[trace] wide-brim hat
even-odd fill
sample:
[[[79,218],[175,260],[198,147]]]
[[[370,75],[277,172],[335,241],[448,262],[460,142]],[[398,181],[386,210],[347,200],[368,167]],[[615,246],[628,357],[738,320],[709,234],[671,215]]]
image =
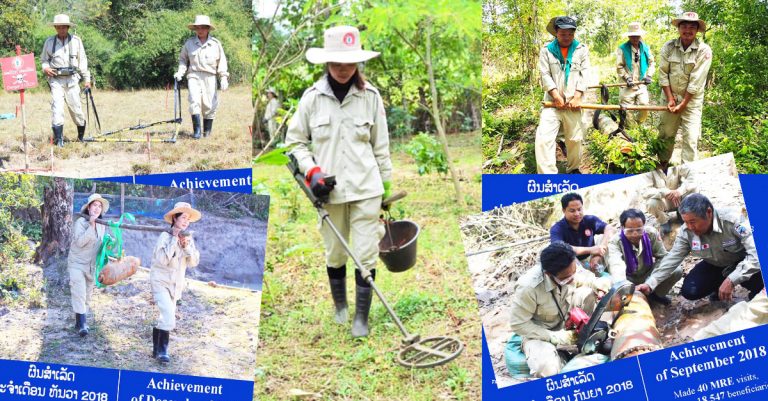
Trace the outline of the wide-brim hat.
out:
[[[576,29],[577,25],[576,21],[574,18],[567,16],[559,16],[557,17],[553,17],[549,22],[546,28],[547,31],[554,36],[556,36],[556,31],[555,26],[559,29]]]
[[[73,23],[70,20],[69,16],[65,14],[59,14],[54,16],[53,22],[49,25],[54,26],[68,26],[73,27],[77,25]]]
[[[672,23],[673,26],[678,27],[679,23],[684,22],[698,22],[698,32],[706,32],[706,22],[700,19],[697,13],[693,12],[684,12],[680,17],[673,20]]]
[[[164,220],[169,223],[173,224],[173,216],[179,213],[186,213],[190,216],[189,221],[194,223],[202,218],[201,212],[191,207],[190,203],[184,202],[178,202],[173,206],[175,207],[164,215]]]
[[[274,88],[271,87],[266,90],[266,93],[272,93],[276,98],[278,95],[278,94]]]
[[[647,32],[641,28],[641,24],[638,22],[633,22],[628,25],[628,31],[624,33],[624,36],[630,37],[633,36],[644,36]]]
[[[380,52],[362,50],[359,30],[351,26],[337,26],[325,30],[323,48],[312,48],[308,49],[305,55],[306,59],[311,63],[316,64],[323,64],[331,62],[349,64],[363,62],[379,56]]]
[[[87,210],[90,204],[95,201],[100,201],[102,205],[102,215],[106,215],[109,208],[109,201],[101,196],[100,194],[94,193],[88,197],[87,202],[83,205],[81,209],[81,213],[87,214]]]
[[[188,28],[193,31],[195,26],[208,26],[212,32],[216,28],[211,24],[210,19],[207,15],[196,15],[194,23],[188,24]]]

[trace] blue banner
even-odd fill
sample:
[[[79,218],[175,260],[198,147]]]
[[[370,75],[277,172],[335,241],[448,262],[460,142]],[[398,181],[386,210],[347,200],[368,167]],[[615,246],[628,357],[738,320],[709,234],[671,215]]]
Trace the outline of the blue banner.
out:
[[[245,193],[252,193],[252,169],[232,169],[227,170],[189,172],[131,176],[127,176],[95,178],[97,180],[135,184],[154,185],[189,189],[210,190]]]

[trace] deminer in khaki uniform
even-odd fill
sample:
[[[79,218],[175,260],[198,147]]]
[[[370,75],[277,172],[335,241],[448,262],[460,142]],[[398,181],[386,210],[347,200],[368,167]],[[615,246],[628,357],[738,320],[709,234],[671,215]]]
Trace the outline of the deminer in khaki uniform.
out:
[[[303,94],[296,113],[291,120],[286,135],[286,146],[295,146],[292,152],[313,193],[320,198],[329,197],[325,206],[332,222],[351,243],[353,251],[375,279],[375,268],[378,258],[378,244],[385,231],[379,219],[382,200],[390,195],[391,166],[388,129],[383,101],[377,89],[364,79],[358,64],[378,56],[378,52],[362,50],[358,28],[349,26],[335,26],[324,31],[324,48],[310,48],[305,56],[312,64],[326,64],[326,74]],[[325,245],[326,264],[335,311],[335,322],[342,324],[347,322],[346,267],[348,256],[328,226],[324,223],[320,229]],[[372,299],[371,287],[355,268],[356,294],[356,311],[352,327],[352,336],[359,337],[368,336],[368,317]],[[335,188],[327,185],[325,177],[335,175],[337,183]]]
[[[690,167],[683,165],[664,169],[664,165],[644,175],[646,182],[651,185],[643,191],[643,196],[646,201],[646,207],[649,213],[654,216],[660,225],[662,235],[668,235],[671,231],[671,226],[667,212],[677,210],[682,200],[688,195],[697,191],[697,187],[691,176]]]
[[[576,330],[564,330],[564,324],[572,308],[577,307],[583,309],[589,316],[593,311],[597,300],[611,288],[611,280],[607,277],[597,278],[591,273],[578,267],[576,254],[571,246],[561,240],[549,244],[540,254],[540,265],[534,266],[521,276],[516,283],[511,309],[510,324],[513,332],[522,337],[522,349],[532,376],[537,377],[551,376],[560,372],[567,361],[557,352],[557,345],[576,344],[577,338]]]
[[[88,199],[81,209],[81,213],[88,214],[88,218],[81,217],[77,219],[73,226],[71,242],[67,263],[72,306],[76,316],[76,328],[80,336],[85,336],[90,332],[86,320],[86,316],[93,289],[97,255],[101,247],[107,226],[97,224],[95,220],[108,212],[109,202],[98,194],[94,193]]]
[[[722,316],[698,331],[692,338],[697,341],[703,339],[756,327],[768,323],[768,299],[765,288],[752,299],[753,300],[740,302],[734,305]]]
[[[680,204],[679,211],[685,224],[679,230],[672,248],[644,284],[638,286],[637,290],[647,294],[655,289],[675,272],[687,255],[691,255],[702,259],[685,276],[680,294],[688,300],[697,300],[711,294],[711,299],[716,300],[731,301],[735,285],[740,285],[749,290],[749,299],[753,298],[764,286],[751,227],[748,220],[738,212],[726,210],[715,210],[710,201],[703,195],[695,193],[685,198]]]
[[[620,97],[619,101],[621,105],[649,105],[649,97],[647,85],[651,84],[653,75],[655,71],[655,62],[654,57],[648,45],[641,40],[646,33],[638,22],[633,22],[628,25],[628,30],[625,34],[629,39],[617,49],[617,72],[620,78],[626,82],[627,86],[620,89]],[[644,110],[637,113],[634,120],[641,124],[647,118],[648,112]]]
[[[216,28],[211,24],[209,16],[197,15],[194,23],[188,25],[188,28],[196,32],[196,36],[188,39],[182,48],[179,58],[179,65],[174,77],[179,82],[186,74],[189,93],[189,108],[193,125],[193,137],[198,140],[201,135],[201,113],[203,118],[202,125],[202,135],[206,137],[211,135],[212,127],[218,105],[218,96],[216,84],[216,76],[220,78],[220,89],[225,92],[229,87],[228,80],[229,76],[227,61],[221,42],[208,34]]]
[[[269,137],[267,138],[267,142],[277,134],[277,128],[278,126],[275,118],[280,107],[280,103],[277,98],[277,93],[274,88],[269,88],[266,93],[267,94],[268,102],[266,106],[264,114],[263,119],[266,123]]]
[[[712,50],[708,45],[696,38],[696,33],[706,31],[706,24],[693,12],[686,12],[679,18],[673,20],[672,25],[677,27],[680,37],[664,44],[660,51],[659,80],[669,110],[662,112],[659,127],[660,137],[664,139],[666,147],[659,156],[662,163],[668,163],[674,149],[675,137],[679,128],[682,130],[682,162],[686,163],[696,160],[698,143],[701,132],[701,122],[706,78],[712,62]]]
[[[185,286],[184,273],[188,267],[194,267],[198,265],[200,258],[200,254],[191,235],[186,235],[182,232],[188,228],[190,223],[199,221],[202,216],[198,210],[192,208],[190,204],[185,202],[177,202],[172,210],[164,214],[164,220],[171,225],[171,233],[165,232],[161,233],[154,248],[150,273],[150,284],[153,297],[158,307],[160,314],[156,325],[153,329],[153,357],[162,362],[169,362],[168,348],[170,332],[176,325],[176,309],[177,303]]]
[[[644,214],[639,209],[627,209],[621,213],[619,218],[622,230],[610,240],[606,257],[607,268],[614,282],[627,280],[637,285],[644,283],[655,269],[657,269],[667,252],[658,233],[653,227],[645,226],[646,219]],[[654,291],[648,295],[648,300],[663,305],[669,305],[672,301],[666,296],[683,274],[682,267],[677,267],[671,276],[658,285]]]
[[[584,131],[580,106],[583,94],[587,88],[587,76],[590,65],[588,47],[574,39],[576,22],[572,17],[563,16],[552,18],[547,27],[547,31],[555,36],[554,40],[540,50],[538,67],[541,75],[541,83],[545,93],[544,101],[552,101],[557,108],[543,108],[535,136],[535,154],[538,173],[549,174],[557,174],[555,148],[558,135],[561,131],[564,136],[568,162],[566,172],[578,173],[581,160],[581,148]]]
[[[64,147],[64,138],[63,129],[65,104],[68,109],[70,116],[77,126],[78,140],[82,141],[85,132],[86,122],[80,99],[80,79],[83,79],[85,88],[91,88],[91,77],[88,67],[88,63],[82,40],[77,36],[69,34],[69,28],[75,26],[66,14],[60,14],[55,16],[52,24],[58,33],[46,39],[41,54],[41,64],[51,89],[52,99],[51,105],[52,111],[52,128],[55,144],[60,147]]]

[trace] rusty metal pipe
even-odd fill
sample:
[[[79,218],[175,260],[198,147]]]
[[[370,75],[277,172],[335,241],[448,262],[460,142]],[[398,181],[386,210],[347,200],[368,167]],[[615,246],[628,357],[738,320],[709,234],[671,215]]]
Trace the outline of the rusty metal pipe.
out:
[[[616,333],[611,352],[610,359],[615,360],[630,357],[649,352],[662,349],[661,335],[658,329],[649,304],[645,296],[639,292],[635,292],[629,305],[624,308],[623,312],[615,321],[613,328]]]

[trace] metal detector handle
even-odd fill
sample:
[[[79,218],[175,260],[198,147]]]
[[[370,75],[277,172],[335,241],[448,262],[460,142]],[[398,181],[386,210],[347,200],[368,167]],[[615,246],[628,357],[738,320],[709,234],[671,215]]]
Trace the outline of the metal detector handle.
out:
[[[313,205],[318,209],[322,208],[323,204],[328,202],[328,197],[320,198],[316,197],[311,189],[307,184],[304,176],[301,172],[298,166],[298,162],[294,155],[288,154],[289,162],[287,165],[297,183]],[[336,185],[335,176],[328,176],[324,179],[329,185],[334,186]]]
[[[398,191],[398,192],[385,199],[382,200],[382,208],[387,208],[393,204],[393,203],[406,197],[408,192],[404,191]]]

